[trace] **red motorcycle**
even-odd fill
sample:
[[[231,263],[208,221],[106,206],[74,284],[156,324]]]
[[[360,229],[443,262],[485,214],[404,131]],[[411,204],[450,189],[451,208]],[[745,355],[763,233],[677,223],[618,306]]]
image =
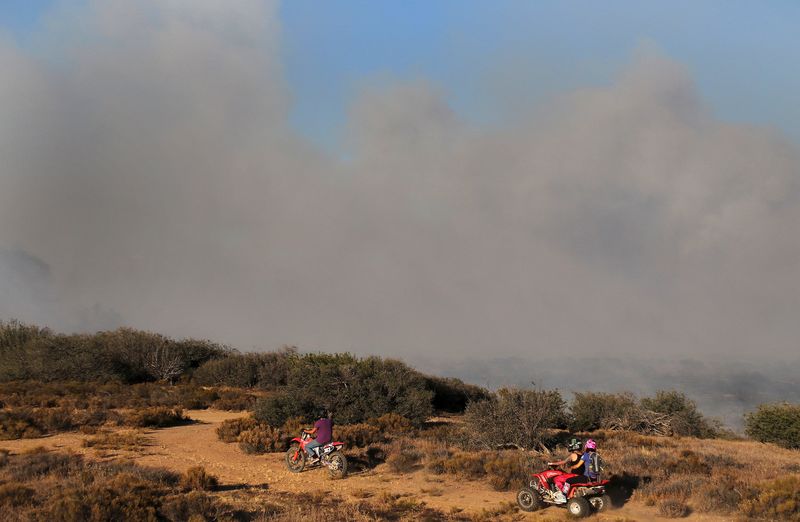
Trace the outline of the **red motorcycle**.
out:
[[[346,475],[347,469],[347,460],[344,454],[340,450],[345,444],[341,442],[331,442],[313,450],[316,455],[316,460],[309,463],[309,466],[324,466],[328,468],[329,474],[332,478],[342,478]],[[314,439],[307,433],[303,431],[300,436],[292,439],[293,443],[286,453],[285,457],[286,465],[290,472],[297,473],[301,472],[306,468],[308,456],[305,446]]]
[[[551,505],[565,506],[570,514],[577,518],[589,516],[593,510],[600,512],[611,506],[611,499],[606,492],[606,486],[610,481],[597,479],[596,481],[572,485],[568,495],[564,495],[557,487],[555,483],[556,477],[567,475],[574,476],[556,468],[554,463],[548,463],[550,469],[532,475],[533,479],[530,483],[530,487],[523,488],[517,494],[517,503],[521,510],[529,512]]]

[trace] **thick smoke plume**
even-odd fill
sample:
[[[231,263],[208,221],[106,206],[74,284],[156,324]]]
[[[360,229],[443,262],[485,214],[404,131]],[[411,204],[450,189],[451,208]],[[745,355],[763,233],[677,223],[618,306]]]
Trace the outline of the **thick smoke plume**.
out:
[[[583,354],[787,356],[798,348],[800,296],[800,158],[792,146],[771,130],[717,121],[698,96],[686,69],[651,52],[638,56],[612,85],[565,93],[546,108],[520,105],[518,113],[531,115],[502,130],[486,130],[463,121],[448,106],[445,94],[423,80],[365,90],[354,100],[347,127],[347,160],[331,158],[294,134],[287,122],[292,97],[281,70],[276,6],[255,1],[93,0],[78,13],[54,18],[31,49],[0,39],[0,313],[65,329],[101,329],[124,324],[171,334],[209,337],[245,348],[297,344],[308,349],[347,350],[413,357],[434,352],[440,356]]]

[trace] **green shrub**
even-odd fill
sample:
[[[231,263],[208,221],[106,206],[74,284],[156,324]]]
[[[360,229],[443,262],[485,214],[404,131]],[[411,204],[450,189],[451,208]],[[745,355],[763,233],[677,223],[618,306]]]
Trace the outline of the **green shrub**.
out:
[[[471,402],[485,400],[489,398],[490,392],[482,387],[465,383],[461,380],[456,378],[448,378],[433,376],[425,376],[426,384],[427,388],[433,392],[432,405],[435,410],[454,413],[462,413],[466,408],[467,404]]]
[[[565,404],[559,392],[555,390],[526,390],[514,388],[500,389],[492,399],[470,403],[465,411],[465,420],[468,437],[473,444],[488,449],[492,449],[510,445],[526,449],[538,449],[546,430],[562,425],[565,420]]]
[[[276,394],[258,401],[254,409],[254,418],[273,426],[280,426],[289,418],[300,416],[307,422],[313,421],[319,409],[324,407],[332,411],[335,422],[339,424],[354,424],[364,422],[371,418],[377,418],[387,413],[395,413],[407,418],[415,425],[419,425],[427,419],[432,412],[431,400],[433,393],[426,388],[424,377],[418,372],[399,361],[374,357],[359,359],[349,354],[309,354],[293,358],[286,387]]]
[[[795,449],[800,448],[800,405],[784,403],[780,404],[763,404],[755,411],[745,415],[745,431],[748,436],[760,442],[774,443],[787,448]]]
[[[345,443],[346,447],[366,447],[373,444],[384,442],[386,438],[383,431],[377,425],[364,423],[345,425],[334,425],[334,440]]]
[[[643,409],[663,414],[668,415],[671,429],[674,435],[683,436],[691,436],[705,438],[711,438],[716,436],[718,427],[703,416],[697,408],[696,404],[683,393],[674,390],[670,391],[658,391],[654,397],[641,399],[640,404]]]
[[[570,408],[572,416],[572,431],[590,431],[607,427],[610,421],[628,416],[632,410],[637,408],[636,398],[630,393],[610,393],[585,392],[581,393],[575,393]]]
[[[288,374],[292,358],[296,356],[296,348],[285,348],[279,352],[238,354],[232,353],[223,358],[208,361],[194,372],[193,378],[198,384],[212,386],[226,386],[244,388],[258,387],[264,389],[274,389],[287,384]]]

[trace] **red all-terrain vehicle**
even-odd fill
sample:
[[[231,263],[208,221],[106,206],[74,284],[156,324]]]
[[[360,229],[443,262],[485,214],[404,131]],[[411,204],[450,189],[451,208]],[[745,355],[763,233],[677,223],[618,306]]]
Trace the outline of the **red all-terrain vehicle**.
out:
[[[345,444],[341,442],[331,442],[313,450],[317,456],[308,463],[309,467],[318,465],[327,467],[332,478],[342,478],[346,475],[347,469],[347,461],[345,456],[340,450]],[[293,443],[286,453],[285,458],[286,464],[289,471],[296,473],[302,472],[306,467],[309,458],[305,446],[314,439],[303,430],[300,437],[292,438]]]
[[[558,489],[555,484],[554,479],[567,473],[555,468],[554,464],[549,463],[550,469],[532,475],[530,486],[522,489],[517,493],[517,503],[523,511],[535,511],[549,505],[565,506],[570,514],[577,518],[589,516],[593,510],[600,512],[611,506],[611,499],[606,493],[606,485],[610,482],[606,480],[571,485],[570,493],[565,497]]]

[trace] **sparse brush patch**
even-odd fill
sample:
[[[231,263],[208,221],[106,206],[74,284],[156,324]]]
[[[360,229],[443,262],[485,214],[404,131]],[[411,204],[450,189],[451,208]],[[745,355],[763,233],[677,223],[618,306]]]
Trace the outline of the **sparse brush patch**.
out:
[[[156,428],[170,427],[186,423],[188,419],[180,408],[156,407],[134,411],[128,414],[125,419],[125,423],[128,425],[141,428],[149,427]]]
[[[0,448],[0,468],[6,466],[9,460],[10,450]]]
[[[10,456],[9,462],[4,468],[4,472],[13,480],[23,482],[35,480],[47,475],[58,477],[64,477],[83,465],[83,459],[79,455],[50,452],[40,446],[20,455]]]
[[[695,452],[690,450],[682,450],[677,458],[670,459],[664,465],[663,469],[665,473],[669,475],[688,474],[699,474],[708,475],[711,471],[711,467],[709,463]]]
[[[205,468],[201,466],[189,468],[181,478],[181,486],[186,490],[209,491],[216,489],[219,483],[216,477],[206,472]]]
[[[237,442],[239,437],[242,432],[255,428],[258,424],[256,420],[251,417],[241,417],[243,418],[230,419],[223,421],[216,429],[216,433],[219,439],[227,443]]]
[[[396,473],[409,473],[419,468],[419,464],[422,458],[422,453],[416,447],[404,441],[396,444],[386,460],[391,470]]]
[[[506,491],[513,488],[519,488],[524,486],[529,482],[530,478],[531,469],[533,469],[532,459],[525,454],[517,451],[511,451],[509,452],[499,452],[492,458],[488,458],[484,464],[484,468],[488,476],[488,480],[493,489],[500,491]]]
[[[11,482],[4,484],[0,484],[0,508],[12,508],[17,507],[31,503],[35,497],[35,490],[19,482]]]
[[[686,503],[682,501],[673,499],[666,499],[658,502],[658,510],[660,515],[669,518],[682,518],[686,517],[692,512]]]
[[[746,516],[758,519],[775,520],[800,521],[800,476],[795,475],[760,484],[752,490],[746,499],[740,505],[741,512]]]
[[[691,497],[693,490],[704,482],[702,479],[683,476],[668,479],[652,481],[637,491],[637,496],[642,499],[646,505],[655,505],[664,500],[678,500],[685,502]]]
[[[285,451],[288,447],[290,438],[279,430],[263,424],[258,425],[241,433],[238,438],[239,447],[244,452],[250,454],[255,454]]]
[[[85,462],[81,457],[38,450],[27,454],[9,456],[9,463],[0,470],[0,519],[6,520],[5,513],[14,513],[10,520],[55,520],[73,522],[96,520],[154,521],[217,520],[252,519],[256,513],[237,512],[230,506],[198,490],[212,488],[215,480],[202,470],[190,470],[182,480],[166,470],[140,467],[130,463],[117,462],[111,463]]]
[[[748,484],[731,475],[715,476],[697,488],[693,495],[693,504],[697,511],[724,514],[731,514],[737,511],[739,505],[744,499],[752,496],[754,489],[752,484]]]
[[[124,432],[119,432],[115,433],[105,432],[83,440],[82,447],[92,448],[99,450],[120,450],[137,451],[143,449],[150,444],[150,439],[138,433]]]

